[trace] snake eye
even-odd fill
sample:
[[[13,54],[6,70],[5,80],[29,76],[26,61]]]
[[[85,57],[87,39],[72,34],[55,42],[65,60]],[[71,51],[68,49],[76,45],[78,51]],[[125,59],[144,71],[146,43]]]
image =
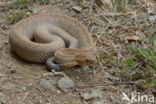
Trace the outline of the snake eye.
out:
[[[84,65],[88,65],[96,63],[95,62],[95,60],[93,56],[83,55],[77,55],[77,62],[82,65],[83,64]]]

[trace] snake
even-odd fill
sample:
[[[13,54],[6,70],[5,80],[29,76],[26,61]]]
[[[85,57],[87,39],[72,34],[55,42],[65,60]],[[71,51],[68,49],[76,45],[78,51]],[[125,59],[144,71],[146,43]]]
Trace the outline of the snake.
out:
[[[44,63],[47,65],[48,69],[52,69],[59,70],[65,68],[67,68],[79,65],[94,65],[96,62],[96,51],[91,34],[84,25],[74,18],[69,16],[64,15],[50,14],[35,14],[37,15],[33,15],[21,20],[12,26],[9,32],[9,41],[11,48],[17,56],[27,61],[35,63]]]

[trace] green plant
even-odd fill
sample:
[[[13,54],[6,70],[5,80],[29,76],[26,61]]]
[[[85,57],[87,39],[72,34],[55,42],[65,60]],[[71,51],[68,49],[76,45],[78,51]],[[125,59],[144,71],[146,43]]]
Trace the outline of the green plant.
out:
[[[156,66],[155,61],[156,63],[156,53],[153,49],[149,48],[142,48],[137,50],[138,53],[137,53],[140,58],[145,61],[147,65],[156,71]]]
[[[156,37],[153,33],[149,38],[148,40],[150,45],[151,45],[151,48],[155,49],[152,47],[156,47]]]
[[[36,0],[36,2],[38,2],[40,4],[49,4],[50,1],[48,0]]]
[[[149,81],[145,86],[147,88],[156,87],[156,79],[153,79]]]
[[[124,67],[131,68],[133,68],[136,64],[135,60],[133,58],[129,57],[130,58],[127,58],[123,60],[122,60],[121,64],[122,63]]]
[[[18,0],[9,6],[11,10],[12,9],[21,9],[28,8],[29,7],[30,1],[28,0]]]
[[[139,62],[143,63],[146,68],[149,68],[155,71],[156,71],[156,63],[155,65],[156,59],[156,52],[153,45],[151,45],[156,43],[156,37],[154,38],[149,38],[149,40],[150,40],[148,44],[150,45],[145,48],[139,48],[134,46],[132,47],[128,47],[128,50],[134,53],[135,56]]]
[[[10,24],[13,24],[26,17],[30,15],[27,14],[27,12],[20,10],[13,10],[7,15],[9,16],[7,16]]]
[[[20,4],[29,4],[29,0],[19,0]]]
[[[32,2],[32,0],[16,0],[15,2],[10,5],[9,4],[10,11],[6,13],[8,19],[10,24],[15,23],[24,18],[30,15],[32,12],[29,7],[30,6],[30,2]]]
[[[113,10],[114,12],[119,11],[124,11],[126,7],[126,2],[127,4],[126,0],[111,0],[113,6]]]

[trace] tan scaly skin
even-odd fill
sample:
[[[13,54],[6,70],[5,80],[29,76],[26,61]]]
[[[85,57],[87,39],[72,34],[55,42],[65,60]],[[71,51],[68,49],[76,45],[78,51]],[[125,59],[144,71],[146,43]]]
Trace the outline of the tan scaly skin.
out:
[[[42,63],[46,63],[49,69],[56,69],[58,70],[64,68],[72,67],[78,65],[90,65],[95,63],[96,62],[96,58],[95,56],[96,52],[95,47],[93,43],[91,35],[85,27],[80,23],[76,20],[70,17],[61,15],[47,14],[38,14],[40,15],[35,15],[22,20],[14,25],[11,29],[10,32],[9,38],[12,49],[15,53],[23,59],[28,61],[31,62]]]

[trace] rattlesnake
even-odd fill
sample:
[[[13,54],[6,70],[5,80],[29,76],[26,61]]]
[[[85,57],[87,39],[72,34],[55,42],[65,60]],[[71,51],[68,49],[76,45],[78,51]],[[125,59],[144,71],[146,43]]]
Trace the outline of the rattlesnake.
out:
[[[70,67],[77,65],[88,65],[93,64],[97,61],[95,56],[96,52],[95,47],[93,43],[91,35],[85,27],[75,19],[71,17],[62,15],[52,14],[37,14],[39,15],[34,15],[26,18],[20,21],[13,26],[10,30],[9,39],[12,50],[19,56],[23,59],[30,62],[42,63],[46,63],[49,69],[50,68],[59,69],[63,68]]]

